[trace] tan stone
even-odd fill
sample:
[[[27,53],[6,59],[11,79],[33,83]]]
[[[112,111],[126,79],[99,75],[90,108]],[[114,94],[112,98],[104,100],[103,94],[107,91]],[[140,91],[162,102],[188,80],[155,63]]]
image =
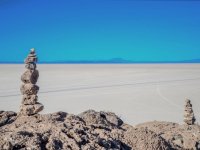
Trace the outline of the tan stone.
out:
[[[188,99],[186,99],[185,104],[186,102],[184,112],[184,123],[188,125],[193,125],[194,124],[196,119],[195,118],[192,107],[191,101]]]
[[[36,83],[38,79],[39,75],[39,74],[38,70],[32,70],[34,71],[30,70],[26,70],[28,71],[25,71],[21,77],[22,82],[27,83],[37,84]]]
[[[20,89],[20,90],[23,95],[27,94],[25,95],[36,95],[38,93],[39,89],[40,88],[36,85],[29,83],[27,84],[23,84]]]
[[[24,95],[22,100],[22,104],[27,105],[33,105],[37,103],[38,97],[37,95]]]
[[[42,104],[38,103],[37,104],[31,105],[21,105],[21,106],[20,110],[21,114],[26,115],[33,115],[38,113],[43,110],[44,106]]]

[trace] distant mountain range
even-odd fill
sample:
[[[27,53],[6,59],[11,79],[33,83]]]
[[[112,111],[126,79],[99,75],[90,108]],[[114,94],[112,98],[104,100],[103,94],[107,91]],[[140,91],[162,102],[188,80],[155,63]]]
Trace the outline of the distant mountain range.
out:
[[[197,63],[200,63],[200,59],[193,59],[191,60],[186,60],[181,62],[184,62]]]
[[[185,60],[179,61],[135,61],[127,60],[120,58],[112,58],[114,59],[106,60],[77,60],[79,61],[75,60],[59,61],[39,61],[39,63],[44,64],[55,64],[53,63],[60,64],[68,64],[66,63],[73,64],[94,64],[92,63],[97,64],[123,64],[140,63],[200,63],[200,59]],[[0,61],[1,64],[20,64],[24,62],[11,61],[3,62],[2,62]]]

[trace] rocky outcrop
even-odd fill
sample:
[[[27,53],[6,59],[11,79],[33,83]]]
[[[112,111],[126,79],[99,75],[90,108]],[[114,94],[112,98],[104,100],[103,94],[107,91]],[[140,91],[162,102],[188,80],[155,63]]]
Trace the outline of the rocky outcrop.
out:
[[[151,150],[188,150],[192,149],[196,150],[200,149],[200,126],[196,125],[186,126],[188,125],[180,125],[175,123],[154,121],[141,124],[134,127],[130,125],[125,124],[118,116],[113,113],[107,112],[97,112],[93,110],[89,110],[78,115],[74,115],[63,112],[60,112],[49,114],[21,115],[16,117],[16,113],[10,112],[4,112],[2,116],[6,116],[9,118],[0,126],[0,149],[5,150],[29,149],[34,150],[142,150],[146,149]],[[1,117],[0,122],[2,122]]]
[[[22,94],[23,94],[22,103],[21,107],[20,108],[20,114],[23,115],[33,115],[38,113],[43,110],[44,106],[40,103],[38,102],[38,98],[37,94],[39,90],[39,88],[36,84],[39,77],[39,73],[36,69],[37,56],[34,49],[31,49],[31,50],[28,56],[25,60],[26,67],[25,65],[25,67],[27,70],[22,74],[21,79],[23,83],[23,84],[20,89]]]
[[[129,127],[124,134],[124,138],[122,139],[125,143],[129,143],[130,147],[135,150],[168,150],[172,149],[171,145],[165,141],[166,140],[154,132],[146,128],[137,128]]]
[[[191,101],[188,99],[187,98],[185,103],[184,118],[184,123],[188,125],[193,125],[194,124],[196,119],[195,118],[194,113],[192,107]]]
[[[144,148],[155,148],[160,147],[164,149],[169,149],[170,146],[162,138],[151,131],[140,129],[136,130],[130,126],[129,127],[124,124],[120,118],[113,113],[108,112],[97,112],[93,110],[89,110],[77,116],[63,112],[59,112],[51,114],[41,115],[43,114],[37,114],[29,116],[25,115],[18,116],[16,120],[10,124],[4,124],[4,126],[0,127],[0,149],[6,149],[8,150],[17,149],[48,150],[69,150],[124,150],[130,150],[136,147],[137,148],[142,150]],[[152,138],[156,138],[153,140],[157,142],[152,142]],[[132,147],[135,143],[137,146]],[[131,132],[132,129],[135,132]]]
[[[200,126],[198,125],[189,125],[191,126],[185,125],[180,125],[176,123],[168,122],[162,122],[154,121],[152,122],[148,122],[137,125],[136,128],[145,128],[151,131],[152,131],[164,139],[171,145],[172,149],[179,150],[200,150]]]
[[[50,114],[36,114],[28,116],[28,115],[17,115],[16,113],[3,111],[0,112],[0,150],[7,150],[27,149],[36,150],[100,150],[145,150],[143,149],[152,150],[199,150],[200,148],[200,125],[180,125],[176,123],[164,122],[159,122],[157,121],[140,124],[134,127],[124,123],[116,114],[109,112],[97,112],[93,110],[88,110],[78,115],[74,115],[63,112],[59,112]]]
[[[96,112],[93,110],[89,110],[84,112],[80,114],[79,113],[79,117],[80,117],[85,121],[87,125],[93,125],[93,126],[97,125],[106,126],[106,127],[114,125],[114,126],[118,126],[118,127],[122,125],[123,123],[123,121],[117,116],[113,113],[111,112],[107,112],[99,111],[101,112]]]

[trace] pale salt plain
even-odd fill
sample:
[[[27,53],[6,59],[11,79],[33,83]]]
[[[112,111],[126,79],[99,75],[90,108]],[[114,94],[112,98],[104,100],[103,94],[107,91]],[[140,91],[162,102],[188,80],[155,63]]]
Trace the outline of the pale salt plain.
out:
[[[38,64],[38,68],[40,75],[37,85],[40,85],[39,97],[39,101],[46,107],[42,113],[47,113],[61,111],[77,114],[89,109],[93,109],[97,111],[110,111],[114,112],[122,118],[126,122],[133,125],[144,122],[153,120],[166,121],[181,123],[183,122],[184,103],[186,98],[192,99],[193,109],[198,122],[200,122],[200,64],[47,64]],[[18,65],[0,65],[0,110],[19,111],[19,107],[21,102],[22,97],[19,90],[22,83],[20,80],[20,76],[24,71],[24,64]]]

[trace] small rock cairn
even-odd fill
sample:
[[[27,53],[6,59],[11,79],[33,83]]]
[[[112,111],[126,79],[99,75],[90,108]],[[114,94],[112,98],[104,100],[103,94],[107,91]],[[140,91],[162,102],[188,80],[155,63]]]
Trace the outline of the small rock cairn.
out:
[[[185,103],[186,102],[185,106],[184,115],[184,120],[185,124],[190,125],[194,125],[195,121],[196,121],[192,107],[191,101],[189,99],[186,99]]]
[[[39,74],[38,70],[36,70],[37,55],[36,56],[35,50],[36,49],[32,48],[29,54],[25,60],[25,64],[26,71],[22,74],[21,79],[23,83],[20,89],[21,92],[23,96],[22,103],[20,107],[20,114],[24,115],[28,115],[28,116],[36,114],[43,110],[44,106],[40,103],[38,102],[38,98],[37,94],[39,90],[39,88],[36,84],[37,80],[38,80]]]

